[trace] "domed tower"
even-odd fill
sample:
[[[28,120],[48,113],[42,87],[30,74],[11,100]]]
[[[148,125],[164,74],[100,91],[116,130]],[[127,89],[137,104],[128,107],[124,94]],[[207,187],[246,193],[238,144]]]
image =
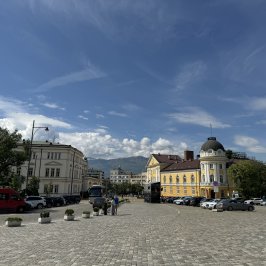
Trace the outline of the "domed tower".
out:
[[[200,185],[201,187],[201,194],[207,197],[215,198],[225,197],[227,193],[228,185],[226,173],[226,165],[227,159],[224,147],[221,143],[217,141],[215,137],[209,137],[205,143],[201,146],[200,155],[201,179]]]

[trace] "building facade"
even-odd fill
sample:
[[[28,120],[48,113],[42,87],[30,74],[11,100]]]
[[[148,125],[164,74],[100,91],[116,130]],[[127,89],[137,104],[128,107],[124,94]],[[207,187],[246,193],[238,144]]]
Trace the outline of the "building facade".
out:
[[[143,172],[139,174],[132,174],[131,178],[130,179],[130,183],[133,184],[140,184],[141,186],[145,186],[143,185],[147,184],[147,173],[145,172]]]
[[[28,183],[33,176],[40,178],[39,191],[39,195],[55,195],[74,194],[78,194],[82,191],[88,190],[87,161],[82,152],[70,145],[67,145],[49,142],[33,142],[31,148],[31,156],[30,163],[27,161],[19,168],[14,167],[13,171],[22,176],[27,177],[27,170],[28,172]],[[18,145],[18,149],[22,149],[23,147],[22,143]],[[23,190],[26,186],[26,182],[22,186]]]
[[[118,167],[118,168],[110,170],[110,182],[113,183],[118,183],[129,182],[129,184],[132,176],[132,172],[128,172],[124,170],[120,167]]]

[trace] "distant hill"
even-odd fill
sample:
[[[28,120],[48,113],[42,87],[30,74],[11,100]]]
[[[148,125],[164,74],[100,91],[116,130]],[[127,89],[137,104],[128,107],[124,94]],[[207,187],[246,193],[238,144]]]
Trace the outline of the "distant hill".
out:
[[[125,171],[129,171],[135,174],[137,174],[146,171],[146,165],[148,160],[149,159],[141,156],[137,156],[133,157],[112,159],[107,160],[105,159],[98,159],[88,158],[89,169],[90,168],[92,168],[104,171],[105,175],[105,177],[109,177],[110,175],[110,170],[113,169],[120,167]]]

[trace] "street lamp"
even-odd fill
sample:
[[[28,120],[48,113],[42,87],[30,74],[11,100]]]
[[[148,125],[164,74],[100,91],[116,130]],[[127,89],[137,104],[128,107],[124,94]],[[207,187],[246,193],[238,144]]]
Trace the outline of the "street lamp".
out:
[[[32,146],[34,134],[35,134],[37,130],[42,128],[46,130],[44,131],[49,131],[49,128],[47,127],[36,127],[35,124],[35,120],[33,120],[32,130],[31,137],[30,145],[29,150],[29,157],[27,170],[26,181],[26,190],[28,185],[29,171],[30,165],[32,153]],[[36,129],[35,133],[34,130],[34,129]]]

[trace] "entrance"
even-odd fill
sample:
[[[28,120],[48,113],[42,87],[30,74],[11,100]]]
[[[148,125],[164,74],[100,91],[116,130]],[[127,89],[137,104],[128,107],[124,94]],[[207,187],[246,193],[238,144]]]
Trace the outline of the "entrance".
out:
[[[215,194],[214,190],[211,190],[211,196],[210,194],[211,198],[215,198]]]

